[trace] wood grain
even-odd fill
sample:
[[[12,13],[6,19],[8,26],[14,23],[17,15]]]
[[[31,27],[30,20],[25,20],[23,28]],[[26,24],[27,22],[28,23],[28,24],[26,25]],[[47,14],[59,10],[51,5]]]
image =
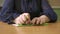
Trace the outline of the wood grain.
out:
[[[21,27],[17,27],[10,25],[9,25],[5,23],[0,22],[0,34],[60,34],[60,22],[53,23],[49,23],[48,26],[27,26]]]

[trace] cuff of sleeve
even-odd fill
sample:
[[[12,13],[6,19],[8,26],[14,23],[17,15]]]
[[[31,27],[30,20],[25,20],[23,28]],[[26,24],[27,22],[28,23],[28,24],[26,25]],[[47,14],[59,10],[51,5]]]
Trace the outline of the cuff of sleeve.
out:
[[[20,14],[14,13],[13,16],[14,19],[18,17]]]
[[[44,13],[44,15],[45,15],[51,20],[48,22],[56,22],[57,20],[57,15],[51,15],[48,13]]]

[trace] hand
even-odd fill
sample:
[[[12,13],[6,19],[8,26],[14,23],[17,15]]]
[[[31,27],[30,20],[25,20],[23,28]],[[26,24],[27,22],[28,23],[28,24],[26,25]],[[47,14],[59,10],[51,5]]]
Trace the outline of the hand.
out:
[[[15,19],[14,21],[16,24],[20,24],[27,23],[30,21],[30,17],[29,13],[24,13],[22,14]]]
[[[42,24],[50,21],[48,17],[45,15],[41,15],[43,16],[33,18],[31,22],[34,24]]]

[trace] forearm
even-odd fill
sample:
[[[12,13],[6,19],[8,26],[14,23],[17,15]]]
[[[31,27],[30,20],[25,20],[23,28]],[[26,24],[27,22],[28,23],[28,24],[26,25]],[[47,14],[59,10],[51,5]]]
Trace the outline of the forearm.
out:
[[[42,0],[42,6],[43,14],[47,16],[49,18],[51,22],[55,22],[57,19],[57,15],[56,14],[50,6],[47,1],[48,0]]]

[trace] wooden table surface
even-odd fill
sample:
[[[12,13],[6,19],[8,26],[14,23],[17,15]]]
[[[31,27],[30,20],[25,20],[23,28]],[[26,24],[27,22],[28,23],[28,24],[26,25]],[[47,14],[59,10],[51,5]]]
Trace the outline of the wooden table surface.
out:
[[[27,26],[23,27],[25,26],[21,27],[17,27],[10,25],[9,25],[5,23],[0,22],[0,34],[60,34],[60,22],[54,23],[50,23],[46,26]]]

